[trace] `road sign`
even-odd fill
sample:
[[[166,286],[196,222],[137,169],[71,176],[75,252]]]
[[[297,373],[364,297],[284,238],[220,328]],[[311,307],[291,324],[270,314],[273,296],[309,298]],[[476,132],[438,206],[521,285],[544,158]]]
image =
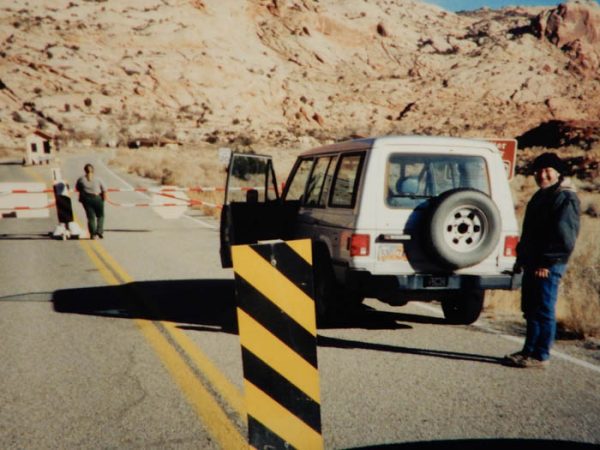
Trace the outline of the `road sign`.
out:
[[[516,139],[499,139],[491,138],[486,140],[493,143],[498,147],[502,155],[502,159],[504,163],[508,179],[512,180],[514,176],[516,164],[517,143]]]

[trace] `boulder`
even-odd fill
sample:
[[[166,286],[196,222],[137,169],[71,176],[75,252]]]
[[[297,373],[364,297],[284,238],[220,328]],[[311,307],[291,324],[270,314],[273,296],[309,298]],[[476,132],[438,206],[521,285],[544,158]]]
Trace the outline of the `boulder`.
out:
[[[568,54],[572,61],[572,66],[578,68],[581,73],[593,74],[597,72],[600,67],[600,7],[596,1],[580,0],[574,0],[560,5],[556,8],[545,11],[536,17],[533,21],[533,28],[538,38],[545,38]]]

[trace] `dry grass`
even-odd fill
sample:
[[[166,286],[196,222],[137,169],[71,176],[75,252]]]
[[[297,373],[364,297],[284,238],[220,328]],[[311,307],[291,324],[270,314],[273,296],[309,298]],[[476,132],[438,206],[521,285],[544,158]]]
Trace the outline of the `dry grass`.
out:
[[[0,147],[0,158],[3,159],[19,161],[24,157],[24,150],[12,148],[2,147]]]
[[[201,186],[222,186],[225,181],[226,174],[223,166],[218,163],[218,149],[214,148],[190,149],[171,149],[163,147],[153,148],[129,149],[122,148],[116,149],[115,155],[109,163],[125,170],[129,173],[158,181],[161,185],[176,185],[184,187]]]
[[[175,186],[192,188],[205,187],[224,187],[226,176],[225,168],[218,160],[218,147],[207,145],[203,148],[178,148],[174,149],[162,147],[133,149],[123,148],[116,149],[115,154],[109,163],[132,174],[154,180],[165,186]],[[190,192],[189,197],[194,200],[213,205],[219,205],[223,203],[223,192],[210,192],[202,193]],[[197,205],[193,207],[201,210],[203,214],[216,217],[219,213],[219,208],[205,205]]]
[[[563,329],[580,337],[585,337],[589,336],[600,337],[600,242],[598,238],[600,234],[600,219],[583,216],[580,235],[573,255],[570,261],[568,270],[563,280],[557,308],[557,317],[560,325]]]
[[[226,168],[218,159],[218,146],[209,144],[202,144],[193,147],[167,148],[163,147],[134,149],[122,148],[115,149],[114,155],[109,163],[129,173],[155,180],[164,185],[174,185],[184,187],[193,187],[224,188],[226,180]],[[298,152],[292,149],[280,148],[265,148],[253,152],[273,156],[274,163],[277,179],[280,183],[286,179]],[[193,207],[200,210],[203,214],[215,217],[219,217],[220,209],[211,205],[223,205],[223,191],[216,192],[190,192],[189,198],[204,203]]]

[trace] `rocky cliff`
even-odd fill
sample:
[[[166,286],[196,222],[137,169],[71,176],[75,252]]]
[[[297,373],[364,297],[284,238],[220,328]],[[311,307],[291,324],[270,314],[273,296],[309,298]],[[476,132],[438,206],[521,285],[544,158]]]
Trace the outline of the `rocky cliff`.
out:
[[[100,145],[125,145],[132,142],[175,142],[186,144],[202,141],[231,145],[266,144],[284,145],[307,137],[319,141],[388,133],[469,136],[519,137],[529,146],[548,140],[547,127],[554,124],[558,134],[544,145],[561,145],[569,134],[584,147],[600,138],[600,7],[596,1],[572,1],[554,8],[512,8],[454,13],[414,0],[317,1],[303,0],[69,0],[16,0],[0,5],[0,129],[6,146],[21,146],[24,134],[37,127],[71,140],[89,139]]]

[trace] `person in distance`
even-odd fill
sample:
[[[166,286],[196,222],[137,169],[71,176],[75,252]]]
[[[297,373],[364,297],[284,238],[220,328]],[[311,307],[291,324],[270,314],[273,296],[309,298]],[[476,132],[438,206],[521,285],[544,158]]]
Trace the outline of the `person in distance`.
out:
[[[84,167],[85,174],[78,179],[76,183],[76,188],[79,193],[79,200],[83,206],[87,217],[90,239],[94,239],[103,238],[104,214],[104,203],[106,196],[106,190],[102,181],[94,176],[94,169],[93,165],[88,163]]]

